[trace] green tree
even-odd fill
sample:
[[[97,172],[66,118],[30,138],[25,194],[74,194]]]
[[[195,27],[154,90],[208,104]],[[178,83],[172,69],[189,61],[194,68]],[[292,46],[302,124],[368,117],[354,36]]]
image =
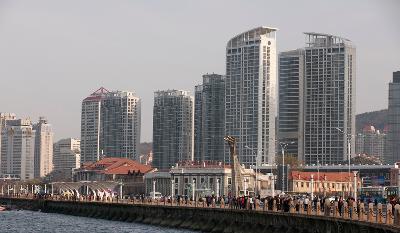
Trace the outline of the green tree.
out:
[[[290,165],[291,168],[296,168],[300,166],[301,163],[302,162],[298,160],[297,156],[289,154],[287,154],[286,156],[285,154],[284,161],[285,165]],[[282,165],[282,155],[276,155],[276,162],[278,165]]]

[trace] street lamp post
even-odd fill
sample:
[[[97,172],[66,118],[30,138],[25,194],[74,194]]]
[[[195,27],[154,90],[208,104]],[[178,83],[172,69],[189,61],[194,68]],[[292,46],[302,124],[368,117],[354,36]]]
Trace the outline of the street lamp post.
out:
[[[175,180],[171,179],[171,200],[172,202],[172,198],[174,197],[174,181]]]
[[[350,196],[350,191],[351,175],[351,144],[351,138],[352,136],[353,135],[344,133],[344,131],[337,127],[336,126],[336,130],[337,130],[345,136],[347,141],[347,145],[348,159],[348,173],[349,185],[348,183],[349,190],[349,194]]]
[[[248,179],[244,178],[244,192],[245,192],[244,194],[246,197],[247,193],[247,180]]]
[[[314,174],[311,174],[311,180],[310,178],[311,188],[311,202],[313,200],[314,192]]]
[[[155,192],[156,180],[153,179],[153,187],[152,198],[154,201],[155,197]]]
[[[120,191],[119,189],[120,193],[119,196],[120,194],[120,198],[122,201],[123,197],[122,198],[123,190],[123,183],[121,180],[119,184],[120,186]]]
[[[285,151],[286,147],[290,144],[293,144],[294,142],[293,140],[292,142],[284,143],[286,142],[281,142],[279,143],[281,147],[282,155],[282,192],[286,191],[285,190],[285,168],[284,170],[285,163],[284,159],[285,155]],[[289,182],[286,182],[286,186],[287,184]]]
[[[275,176],[272,172],[271,175],[272,173],[272,178],[271,189],[272,197],[276,196],[275,195]]]
[[[192,200],[195,201],[195,193],[196,185],[196,181],[194,178],[192,181]]]
[[[357,171],[353,171],[354,175],[354,184],[353,186],[354,194],[353,198],[354,196],[354,201],[357,202]]]
[[[219,179],[215,180],[217,181],[217,185],[216,189],[217,187],[217,193],[216,191],[217,200],[219,198],[220,194],[220,183]]]

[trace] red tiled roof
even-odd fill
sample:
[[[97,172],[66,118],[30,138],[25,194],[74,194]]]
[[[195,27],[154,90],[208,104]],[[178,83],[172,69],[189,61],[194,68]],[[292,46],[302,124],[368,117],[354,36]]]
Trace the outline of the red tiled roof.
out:
[[[107,174],[121,174],[136,173],[140,173],[144,174],[154,169],[150,166],[141,164],[133,160],[125,158],[108,157],[103,159],[89,165],[83,168],[87,170],[96,170],[102,173]]]
[[[318,178],[318,172],[310,172],[292,171],[289,176],[289,179],[294,180],[304,180],[309,181],[311,180],[311,176],[313,173],[313,177],[314,181],[323,180],[327,181],[331,181],[344,182],[353,181],[354,174],[350,172],[350,180],[349,177],[349,173],[347,172],[319,172],[319,180]]]
[[[85,162],[81,164],[81,167],[84,168],[89,166],[93,164],[95,162]]]

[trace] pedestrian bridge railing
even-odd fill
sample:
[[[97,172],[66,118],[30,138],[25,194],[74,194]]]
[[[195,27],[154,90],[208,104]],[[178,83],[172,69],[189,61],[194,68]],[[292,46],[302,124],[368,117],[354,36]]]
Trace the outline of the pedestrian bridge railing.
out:
[[[301,202],[289,200],[288,204],[284,209],[282,205],[277,205],[276,200],[271,203],[264,203],[256,199],[255,203],[251,203],[247,202],[244,206],[237,205],[231,202],[225,203],[223,199],[217,204],[214,199],[210,202],[195,200],[196,201],[181,199],[162,199],[136,198],[122,199],[107,197],[109,198],[95,198],[91,196],[82,196],[78,198],[61,196],[57,195],[37,196],[29,194],[23,195],[0,195],[2,197],[21,199],[44,199],[58,201],[105,203],[116,203],[130,205],[143,205],[166,206],[173,206],[183,208],[203,208],[226,209],[234,209],[248,212],[255,211],[262,211],[282,213],[284,212],[304,216],[320,216],[366,222],[377,224],[388,225],[400,228],[400,205],[382,204],[375,205],[372,203],[367,204],[354,202],[349,205],[345,202],[339,209],[339,202],[326,202],[322,207],[319,201],[314,205],[305,205]]]

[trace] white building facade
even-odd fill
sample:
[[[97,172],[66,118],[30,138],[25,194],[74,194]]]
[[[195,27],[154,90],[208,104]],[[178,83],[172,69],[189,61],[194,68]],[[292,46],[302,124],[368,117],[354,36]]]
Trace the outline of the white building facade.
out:
[[[53,134],[52,127],[47,121],[44,117],[40,117],[39,122],[33,125],[33,129],[35,130],[35,144],[34,167],[34,174],[35,178],[43,177],[50,173],[53,169]]]
[[[6,125],[7,120],[15,120],[16,118],[16,114],[12,113],[0,113],[0,156],[1,154],[1,137],[2,127],[3,129]],[[1,166],[1,155],[0,157],[0,168]]]
[[[225,93],[226,97],[225,106],[225,129],[226,135],[234,136],[237,140],[237,151],[240,162],[246,166],[264,163],[273,163],[275,159],[275,127],[276,105],[277,56],[276,51],[276,33],[277,29],[266,27],[259,27],[238,35],[233,38],[227,43],[226,52],[226,76]],[[225,146],[226,159],[230,158],[228,148]]]
[[[2,136],[1,144],[2,142],[1,151],[1,174],[10,174],[18,176],[23,180],[32,179],[34,178],[34,166],[35,144],[35,131],[32,126],[32,122],[28,119],[25,120],[20,119],[16,120],[8,120],[6,126],[2,129],[1,138]]]
[[[53,157],[54,165],[54,171],[62,171],[66,170],[72,172],[73,169],[76,169],[80,167],[81,158],[80,155],[80,141],[79,139],[71,138],[65,138],[67,139],[62,139],[55,143],[53,149],[54,147],[54,159]]]
[[[101,102],[104,97],[109,91],[104,88],[100,88],[82,101],[81,116],[81,156],[82,162],[94,162],[99,160],[101,153],[101,140],[100,136],[101,130]]]
[[[350,155],[354,155],[355,149],[355,117],[356,59],[356,50],[352,42],[344,38],[328,34],[314,33],[305,33],[306,37],[305,57],[304,98],[304,150],[303,157],[298,159],[307,164],[339,164],[348,159],[350,149]]]

